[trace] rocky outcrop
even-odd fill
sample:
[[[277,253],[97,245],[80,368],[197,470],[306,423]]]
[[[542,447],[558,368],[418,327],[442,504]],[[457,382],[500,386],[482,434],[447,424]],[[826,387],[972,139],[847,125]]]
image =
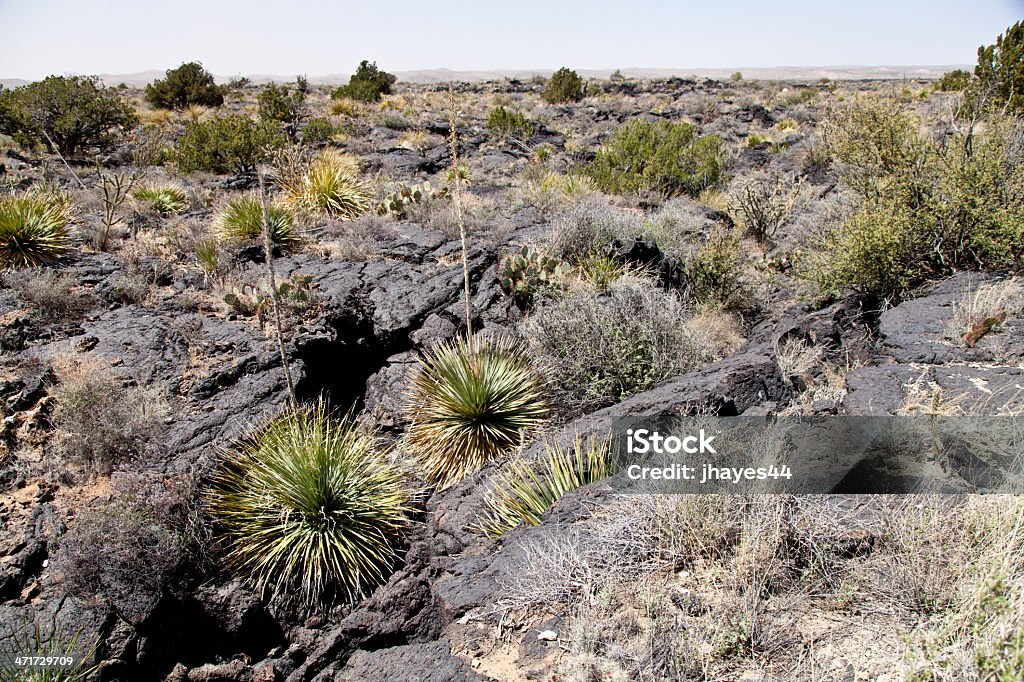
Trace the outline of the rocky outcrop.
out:
[[[843,403],[846,413],[857,415],[882,415],[905,411],[946,411],[993,414],[1008,406],[1024,404],[1024,368],[1024,322],[1011,318],[1001,327],[981,337],[973,347],[964,341],[963,330],[955,327],[956,312],[980,287],[999,283],[996,276],[973,273],[961,273],[939,283],[915,298],[883,311],[878,322],[877,355],[869,366],[854,368],[846,375],[847,395]]]
[[[484,682],[489,679],[477,674],[465,660],[451,654],[448,641],[440,640],[431,643],[407,645],[371,651],[360,651],[354,654],[346,668],[333,677],[334,682],[389,682],[393,680],[401,680],[411,682]]]

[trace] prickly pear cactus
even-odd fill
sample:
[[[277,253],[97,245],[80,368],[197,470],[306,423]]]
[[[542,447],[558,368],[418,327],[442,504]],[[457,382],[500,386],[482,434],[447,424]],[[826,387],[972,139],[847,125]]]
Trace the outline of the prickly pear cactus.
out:
[[[388,194],[378,206],[378,214],[383,215],[392,215],[396,217],[403,217],[410,206],[422,203],[433,198],[441,198],[447,194],[446,190],[435,192],[428,181],[424,181],[421,185],[404,185],[395,191]]]
[[[504,291],[512,296],[519,303],[529,303],[537,291],[543,287],[560,285],[568,271],[568,267],[556,259],[532,250],[524,244],[519,250],[506,253],[499,265],[499,281]]]

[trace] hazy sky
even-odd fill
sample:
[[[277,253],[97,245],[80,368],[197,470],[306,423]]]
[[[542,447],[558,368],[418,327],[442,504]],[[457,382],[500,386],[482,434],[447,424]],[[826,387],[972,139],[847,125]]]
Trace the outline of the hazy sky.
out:
[[[176,66],[184,61],[199,60],[216,75],[261,74],[278,75],[348,73],[365,57],[392,71],[446,67],[454,69],[545,69],[568,65],[576,68],[669,67],[687,68],[852,65],[941,65],[974,63],[978,45],[991,43],[1007,26],[1024,17],[1024,0],[827,0],[787,2],[762,0],[632,1],[582,0],[477,0],[379,0],[341,1],[279,0],[177,0],[168,3],[139,0],[0,0],[0,77],[39,78],[52,73],[128,73]]]

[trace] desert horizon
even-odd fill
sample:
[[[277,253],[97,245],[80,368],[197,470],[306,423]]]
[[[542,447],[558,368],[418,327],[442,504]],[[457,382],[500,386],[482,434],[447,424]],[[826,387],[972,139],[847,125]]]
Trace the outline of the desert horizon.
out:
[[[617,72],[626,77],[647,79],[664,78],[701,78],[726,79],[737,70],[753,80],[777,80],[812,81],[824,78],[835,80],[860,80],[937,79],[949,71],[968,68],[969,64],[949,64],[945,65],[910,65],[906,66],[884,65],[783,66],[761,67],[701,67],[697,68],[629,67],[602,69],[575,69],[583,78],[606,79]],[[558,67],[543,69],[498,69],[464,70],[441,68],[398,70],[394,72],[399,82],[419,83],[472,82],[507,79],[528,79],[535,76],[550,76]],[[348,81],[350,73],[337,72],[318,75],[304,74],[279,75],[261,74],[214,74],[215,82],[225,84],[236,78],[246,78],[254,84],[285,83],[294,81],[297,75],[304,75],[310,83],[322,85],[338,85]],[[77,75],[96,75],[105,85],[116,86],[123,83],[131,87],[142,87],[165,74],[165,70],[147,69],[142,71],[113,74],[106,73]],[[31,79],[0,76],[0,85],[10,88],[32,83]]]

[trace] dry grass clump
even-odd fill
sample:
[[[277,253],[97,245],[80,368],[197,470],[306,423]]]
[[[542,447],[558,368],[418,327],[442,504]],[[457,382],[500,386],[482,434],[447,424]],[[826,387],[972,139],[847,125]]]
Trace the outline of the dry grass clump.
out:
[[[1011,496],[935,497],[877,497],[852,506],[849,499],[826,496],[639,496],[614,497],[584,522],[523,538],[501,602],[508,622],[534,622],[552,614],[569,618],[558,634],[566,653],[556,662],[559,680],[619,679],[733,679],[742,671],[757,670],[778,679],[815,679],[839,659],[849,675],[872,680],[884,673],[910,680],[1015,680],[1024,648],[1024,501]]]
[[[386,218],[374,212],[370,212],[350,221],[331,221],[324,227],[320,239],[313,245],[322,255],[335,259],[355,261],[370,260],[378,255],[381,245],[394,239],[398,235],[394,225]]]
[[[1015,679],[1024,658],[1024,503],[1019,497],[996,495],[965,498],[909,498],[889,512],[881,546],[864,567],[863,578],[873,597],[897,609],[897,615],[911,625],[907,629],[910,639],[906,656],[909,678],[921,680],[988,679],[1003,681]]]
[[[785,415],[810,414],[813,410],[814,404],[822,401],[835,405],[840,404],[847,394],[845,376],[855,365],[848,362],[844,365],[833,361],[828,356],[823,346],[809,343],[804,337],[789,337],[775,344],[775,362],[784,383],[791,392],[792,396],[788,404],[779,413]]]
[[[22,273],[15,277],[8,277],[9,284],[18,294],[19,298],[31,307],[38,316],[45,321],[60,322],[76,318],[84,314],[93,304],[92,298],[77,289],[77,283],[73,277],[53,272],[40,271]]]
[[[983,283],[977,286],[968,286],[964,292],[961,300],[956,307],[953,318],[946,330],[946,337],[964,345],[973,346],[985,335],[998,329],[1007,319],[1017,317],[1024,313],[1024,286],[1019,279],[1011,278],[993,282]]]
[[[644,232],[643,223],[639,215],[614,207],[600,196],[587,196],[570,204],[552,217],[545,241],[546,250],[557,258],[573,263],[578,263],[616,239],[628,242]]]
[[[709,360],[716,361],[728,356],[740,350],[746,340],[741,321],[737,315],[714,308],[706,308],[693,314],[684,324],[686,330],[697,343],[705,348]]]
[[[595,185],[589,177],[577,174],[564,174],[533,165],[522,174],[521,182],[515,191],[524,203],[533,207],[543,217],[547,217],[553,212],[573,202],[599,194]]]
[[[398,141],[399,146],[416,152],[424,156],[427,151],[444,144],[444,138],[425,130],[413,130],[404,132],[399,136]]]
[[[158,396],[137,386],[128,384],[107,366],[95,359],[77,361],[66,358],[56,358],[54,365],[60,383],[50,391],[56,400],[53,423],[56,428],[56,448],[66,463],[88,475],[108,474],[116,464],[145,454],[148,441],[159,432],[167,406]],[[73,473],[61,469],[60,474]]]
[[[449,238],[457,237],[460,233],[459,222],[454,203],[449,197],[434,197],[420,203],[412,205],[408,213],[410,220],[439,231]],[[461,199],[461,212],[466,234],[476,234],[490,228],[497,213],[498,206],[491,198],[464,192]]]
[[[136,474],[115,474],[111,482],[112,494],[108,500],[80,511],[56,547],[55,564],[68,591],[82,598],[100,597],[112,602],[122,617],[134,619],[147,614],[138,612],[152,607],[167,591],[184,587],[189,570],[205,563],[204,546],[207,540],[198,504],[197,482],[192,476],[158,477]]]

